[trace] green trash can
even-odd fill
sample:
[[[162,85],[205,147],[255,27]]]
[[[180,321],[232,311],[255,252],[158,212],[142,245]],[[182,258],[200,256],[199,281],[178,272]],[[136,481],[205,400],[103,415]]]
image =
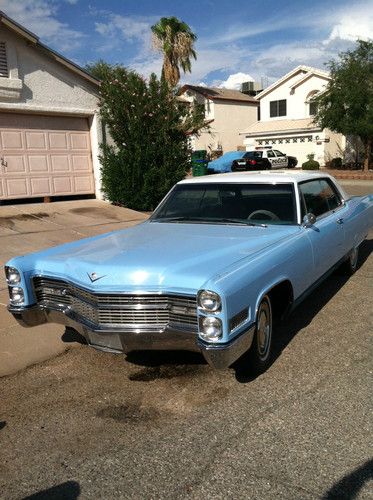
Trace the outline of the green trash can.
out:
[[[193,177],[202,176],[207,175],[207,169],[208,161],[206,160],[193,160],[192,163],[192,173]]]
[[[206,150],[197,150],[193,152],[192,151],[191,156],[192,162],[195,160],[206,160],[207,152]]]

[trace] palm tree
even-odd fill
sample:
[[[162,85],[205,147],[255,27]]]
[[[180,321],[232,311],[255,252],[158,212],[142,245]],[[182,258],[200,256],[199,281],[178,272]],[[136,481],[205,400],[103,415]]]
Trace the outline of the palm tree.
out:
[[[180,79],[180,67],[184,73],[191,72],[191,57],[196,58],[196,53],[193,47],[194,43],[198,38],[191,30],[187,24],[175,17],[162,17],[159,22],[151,27],[153,35],[153,43],[155,47],[163,53],[162,77],[172,86],[176,86]]]

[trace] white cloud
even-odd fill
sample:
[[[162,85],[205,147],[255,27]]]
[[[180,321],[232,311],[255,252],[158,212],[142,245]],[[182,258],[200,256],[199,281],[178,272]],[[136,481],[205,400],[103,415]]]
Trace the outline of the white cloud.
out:
[[[340,39],[344,40],[355,41],[356,39],[360,39],[364,40],[373,39],[373,3],[370,11],[368,9],[364,11],[364,15],[360,12],[356,13],[352,12],[348,15],[342,17],[338,23],[332,27],[328,40]]]
[[[0,0],[0,9],[10,17],[38,36],[44,42],[51,45],[61,52],[70,51],[80,46],[84,34],[78,31],[72,29],[65,23],[60,22],[57,18],[57,13],[58,9],[56,4],[46,0]]]
[[[238,72],[239,73],[232,74],[224,81],[222,81],[219,85],[219,87],[224,88],[237,90],[241,90],[242,83],[250,81],[254,81],[253,77],[250,75],[246,73]]]

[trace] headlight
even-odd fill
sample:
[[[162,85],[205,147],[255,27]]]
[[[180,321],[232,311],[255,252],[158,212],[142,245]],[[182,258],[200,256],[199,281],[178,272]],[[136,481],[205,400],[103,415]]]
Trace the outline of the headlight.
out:
[[[211,291],[205,290],[201,290],[198,295],[198,305],[203,311],[210,312],[216,312],[220,311],[221,307],[221,300],[220,296],[216,293]]]
[[[21,277],[19,271],[13,267],[10,267],[6,266],[5,269],[6,279],[8,284],[10,285],[14,285],[20,283],[21,279]]]
[[[13,287],[9,287],[10,302],[14,305],[22,304],[24,301],[24,293],[23,288],[19,287]]]
[[[217,341],[221,338],[223,333],[222,328],[222,323],[220,319],[215,317],[200,317],[200,337],[204,340],[211,342]]]

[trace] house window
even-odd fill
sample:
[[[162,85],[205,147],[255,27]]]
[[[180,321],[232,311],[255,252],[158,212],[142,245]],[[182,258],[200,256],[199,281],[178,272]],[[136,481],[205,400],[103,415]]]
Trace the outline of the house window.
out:
[[[316,115],[317,113],[317,103],[315,102],[310,102],[309,105],[309,115],[312,116]]]
[[[297,143],[297,138],[293,138],[292,142],[293,140],[293,143]]]
[[[269,140],[265,140],[264,143],[265,141],[265,145],[269,145]]]
[[[0,77],[7,78],[9,77],[7,59],[6,45],[5,42],[0,42]]]
[[[270,101],[270,117],[275,117],[286,116],[286,99],[282,100],[274,101]]]
[[[299,141],[304,143],[305,141],[305,137],[301,137],[300,139],[301,140]]]
[[[290,143],[290,139],[288,138],[286,138],[285,141],[285,143]]]
[[[283,144],[283,139],[280,139],[278,140],[279,144]]]
[[[259,140],[258,143],[260,145],[262,145],[263,141],[261,140]]]
[[[312,136],[308,136],[308,142],[312,142]]]

